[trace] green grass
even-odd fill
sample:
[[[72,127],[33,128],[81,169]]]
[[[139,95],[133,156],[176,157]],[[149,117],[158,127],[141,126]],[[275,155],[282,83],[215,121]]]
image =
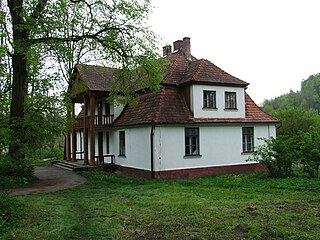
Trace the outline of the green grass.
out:
[[[255,174],[247,175],[233,175],[215,176],[197,179],[165,180],[150,180],[129,178],[110,173],[94,172],[81,173],[88,179],[87,183],[79,187],[54,193],[43,194],[14,197],[13,200],[23,203],[23,208],[18,219],[10,228],[5,229],[0,239],[104,239],[320,239],[320,179],[309,179],[300,177],[284,179],[264,179]]]

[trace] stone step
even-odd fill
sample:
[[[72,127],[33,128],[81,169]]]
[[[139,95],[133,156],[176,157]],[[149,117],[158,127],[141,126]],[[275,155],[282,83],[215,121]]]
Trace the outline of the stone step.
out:
[[[53,162],[53,166],[54,166],[64,169],[71,171],[75,171],[75,166],[71,164],[65,162],[59,161],[55,161]]]
[[[67,170],[76,172],[81,171],[108,171],[113,172],[116,170],[116,166],[113,164],[96,165],[92,166],[86,165],[80,165],[72,162],[60,161],[53,161],[52,164],[53,165]]]

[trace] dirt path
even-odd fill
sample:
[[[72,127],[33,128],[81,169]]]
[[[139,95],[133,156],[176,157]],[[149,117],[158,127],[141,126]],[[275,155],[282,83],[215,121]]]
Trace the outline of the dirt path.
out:
[[[53,166],[35,166],[35,175],[37,180],[30,184],[24,186],[20,188],[15,189],[11,191],[10,195],[14,196],[39,193],[52,192],[75,187],[85,183],[86,179],[76,174],[76,173]]]

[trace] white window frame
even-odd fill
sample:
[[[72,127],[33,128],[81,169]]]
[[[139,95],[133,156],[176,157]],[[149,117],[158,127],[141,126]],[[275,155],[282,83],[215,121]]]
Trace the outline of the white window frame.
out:
[[[235,92],[227,92],[229,91],[225,92],[225,109],[237,109],[237,93]]]
[[[208,90],[204,90],[203,93],[203,109],[216,109],[216,91]]]
[[[189,127],[191,128],[185,128],[185,156],[199,156],[200,154],[199,128]]]
[[[254,150],[254,128],[252,127],[243,127],[242,130],[242,144],[243,148],[242,149],[243,153],[252,153]]]
[[[123,130],[121,131],[119,131],[119,156],[126,156],[126,152],[125,139],[125,131]]]

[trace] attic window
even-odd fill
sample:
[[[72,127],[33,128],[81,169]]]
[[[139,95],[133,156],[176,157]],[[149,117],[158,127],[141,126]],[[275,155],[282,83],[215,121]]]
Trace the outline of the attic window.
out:
[[[237,109],[236,93],[237,92],[225,92],[225,109]]]
[[[206,109],[216,109],[216,91],[203,91],[203,108]]]

